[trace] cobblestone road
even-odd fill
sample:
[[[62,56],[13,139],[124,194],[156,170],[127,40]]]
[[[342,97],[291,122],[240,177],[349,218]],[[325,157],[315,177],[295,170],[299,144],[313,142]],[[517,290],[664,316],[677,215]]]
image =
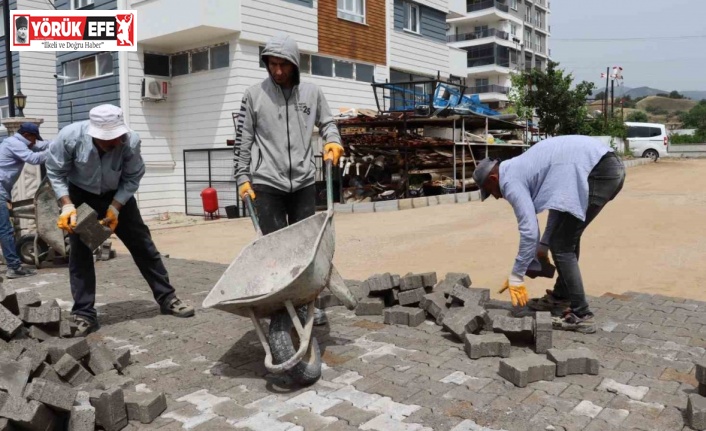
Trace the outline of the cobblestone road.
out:
[[[96,265],[99,285],[98,308],[103,328],[91,336],[103,339],[114,349],[131,349],[133,362],[126,372],[144,390],[165,391],[169,409],[150,425],[131,423],[127,429],[260,430],[436,430],[440,431],[557,430],[611,431],[619,429],[686,430],[684,415],[689,394],[695,392],[694,361],[706,354],[706,302],[640,294],[610,295],[590,299],[599,323],[599,332],[589,335],[554,331],[554,348],[590,347],[600,358],[600,374],[557,377],[554,381],[530,383],[526,388],[517,388],[497,375],[499,358],[468,359],[460,344],[429,320],[417,328],[383,325],[381,317],[359,317],[339,306],[328,310],[330,326],[314,328],[325,362],[322,379],[312,387],[292,391],[283,377],[268,374],[263,365],[264,353],[249,320],[215,310],[203,310],[199,306],[226,266],[204,262],[164,259],[180,296],[198,308],[192,320],[160,315],[151,293],[130,258],[122,256]],[[7,288],[35,288],[45,300],[57,298],[64,309],[71,309],[67,269],[49,267],[30,279],[5,281]],[[512,357],[531,353],[531,348],[512,346]]]

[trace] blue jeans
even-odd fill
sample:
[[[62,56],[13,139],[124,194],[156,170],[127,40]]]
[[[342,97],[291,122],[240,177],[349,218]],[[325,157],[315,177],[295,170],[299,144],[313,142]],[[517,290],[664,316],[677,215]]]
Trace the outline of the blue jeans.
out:
[[[2,252],[8,268],[13,269],[19,269],[21,266],[21,261],[16,251],[16,246],[14,234],[14,229],[11,223],[10,217],[10,213],[7,207],[7,199],[4,195],[4,193],[0,193],[0,241],[2,248]]]
[[[590,312],[584,289],[578,262],[580,251],[580,242],[583,232],[609,201],[613,200],[623,187],[625,176],[625,169],[622,161],[612,152],[605,155],[591,172],[588,177],[589,191],[589,199],[587,212],[584,222],[568,213],[560,213],[551,236],[549,247],[559,275],[554,287],[554,296],[560,299],[569,299],[572,312],[578,316],[582,316]]]

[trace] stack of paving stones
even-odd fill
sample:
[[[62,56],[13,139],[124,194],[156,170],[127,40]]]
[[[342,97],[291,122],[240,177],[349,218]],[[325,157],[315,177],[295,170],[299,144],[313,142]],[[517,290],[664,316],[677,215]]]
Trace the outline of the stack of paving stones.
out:
[[[546,352],[546,357],[539,355],[529,355],[501,360],[499,366],[499,375],[518,387],[523,388],[530,383],[541,381],[552,381],[557,377],[562,377],[579,374],[598,375],[600,365],[595,353],[586,348],[564,350],[550,349]]]
[[[706,430],[706,360],[702,360],[695,363],[695,376],[698,383],[698,393],[694,393],[689,395],[687,406],[687,420],[692,429],[697,430]]]
[[[137,393],[125,389],[134,387],[134,382],[122,374],[131,361],[129,349],[114,351],[99,342],[90,342],[85,338],[69,338],[75,330],[63,316],[56,301],[42,302],[38,294],[31,290],[18,290],[8,294],[0,282],[0,429],[52,430],[57,429],[76,431],[100,429],[111,431],[123,429],[132,421],[149,424],[167,408],[165,393]]]

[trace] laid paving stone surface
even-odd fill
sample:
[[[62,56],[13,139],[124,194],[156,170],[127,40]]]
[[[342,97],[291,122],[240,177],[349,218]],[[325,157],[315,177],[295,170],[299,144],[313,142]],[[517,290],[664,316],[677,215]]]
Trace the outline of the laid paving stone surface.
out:
[[[130,391],[165,392],[168,408],[150,425],[131,421],[126,429],[200,429],[298,430],[302,429],[341,430],[361,429],[458,431],[475,430],[491,431],[540,430],[687,430],[687,403],[699,391],[696,364],[706,361],[706,302],[635,293],[588,298],[597,320],[598,332],[588,335],[554,330],[552,348],[564,350],[589,348],[600,362],[599,375],[569,375],[516,387],[498,374],[501,357],[468,358],[464,344],[447,333],[430,318],[418,326],[385,325],[383,315],[359,316],[341,306],[326,308],[330,325],[314,328],[324,361],[322,378],[311,387],[295,388],[286,376],[269,374],[264,366],[264,353],[250,320],[216,310],[203,309],[200,305],[227,265],[164,258],[179,297],[197,308],[195,318],[182,319],[161,315],[149,289],[129,255],[114,259],[97,262],[97,307],[102,329],[89,337],[103,342],[110,350],[130,350],[132,363],[124,372],[134,383]],[[34,278],[3,281],[5,290],[25,288],[37,293],[43,301],[57,300],[64,313],[72,307],[67,268],[42,268]],[[510,358],[538,355],[529,343],[511,346]]]

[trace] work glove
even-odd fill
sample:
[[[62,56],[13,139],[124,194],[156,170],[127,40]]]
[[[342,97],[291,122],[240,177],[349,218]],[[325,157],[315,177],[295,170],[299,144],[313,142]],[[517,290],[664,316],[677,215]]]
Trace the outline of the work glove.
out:
[[[524,282],[523,277],[518,276],[512,273],[505,282],[499,293],[502,293],[509,288],[510,292],[511,300],[513,306],[518,306],[525,307],[528,301],[528,296]]]
[[[344,153],[344,148],[340,144],[333,142],[329,142],[324,147],[324,155],[323,157],[324,161],[331,160],[334,166],[338,165],[339,159]]]
[[[111,232],[115,232],[115,230],[118,224],[118,220],[119,212],[113,205],[110,205],[107,211],[104,219],[99,223],[110,228]]]
[[[70,233],[73,233],[73,228],[75,228],[77,223],[77,214],[76,209],[74,204],[67,204],[62,206],[61,213],[57,222],[57,226],[61,229]]]
[[[247,194],[249,195],[251,200],[255,200],[256,195],[254,191],[251,186],[251,184],[249,181],[244,183],[239,187],[239,194],[242,200],[245,200],[245,195]]]

